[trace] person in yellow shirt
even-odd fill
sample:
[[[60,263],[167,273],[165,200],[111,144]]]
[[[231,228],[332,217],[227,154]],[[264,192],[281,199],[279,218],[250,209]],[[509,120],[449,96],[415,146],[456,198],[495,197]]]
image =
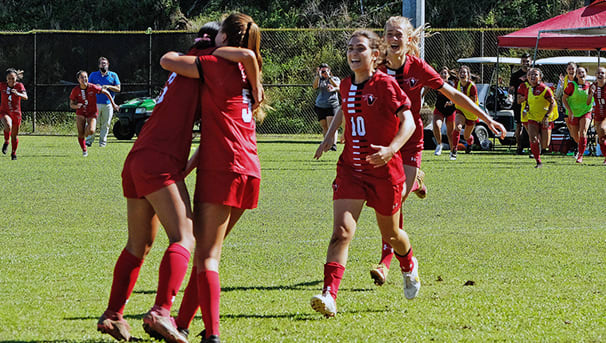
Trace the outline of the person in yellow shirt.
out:
[[[478,117],[473,113],[456,104],[455,105],[456,109],[455,126],[452,135],[452,143],[450,158],[452,160],[456,160],[457,149],[460,139],[460,132],[465,126],[464,133],[464,138],[467,142],[466,153],[470,153],[474,140],[472,133],[475,126],[479,121]],[[456,89],[468,97],[476,104],[478,104],[478,95],[477,88],[471,79],[471,73],[468,66],[463,65],[459,69],[459,81],[457,82]]]
[[[537,68],[530,68],[528,76],[529,87],[526,94],[521,94],[519,100],[527,102],[528,110],[527,114],[529,135],[531,151],[536,161],[536,168],[542,168],[542,162],[540,156],[541,151],[540,147],[541,137],[541,130],[550,126],[550,117],[554,116],[553,111],[556,107],[553,93],[549,87],[542,82],[543,74],[541,70]]]

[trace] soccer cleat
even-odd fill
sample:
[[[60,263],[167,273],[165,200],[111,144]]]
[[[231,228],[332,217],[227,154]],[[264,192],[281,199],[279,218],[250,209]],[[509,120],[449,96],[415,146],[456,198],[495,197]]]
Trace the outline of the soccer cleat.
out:
[[[8,144],[9,143],[5,142],[2,147],[2,153],[5,154],[7,153]]]
[[[82,152],[82,156],[85,157],[89,156],[88,155],[88,154],[87,150],[83,150]]]
[[[15,153],[12,153],[11,156],[11,160],[17,160],[17,157]]]
[[[127,321],[123,319],[121,315],[115,314],[114,319],[109,317],[104,313],[99,319],[97,325],[97,329],[99,332],[108,334],[114,338],[119,341],[128,341],[131,339],[130,330],[131,329]]]
[[[146,333],[151,337],[159,340],[164,339],[168,343],[188,343],[187,338],[180,333],[177,329],[173,318],[169,316],[165,317],[159,315],[155,310],[151,310],[143,317],[143,327]]]
[[[336,304],[335,300],[329,292],[325,292],[322,294],[316,295],[311,298],[310,304],[313,309],[317,312],[321,313],[323,315],[327,318],[333,317],[337,314]]]
[[[450,154],[450,160],[455,160],[457,159],[457,155],[456,151],[451,151]]]
[[[540,162],[536,162],[538,163],[535,165],[535,168],[542,168],[543,166],[544,165]]]
[[[427,196],[427,188],[424,184],[424,180],[425,174],[422,170],[419,169],[417,173],[416,179],[418,184],[418,189],[413,192],[420,198],[423,199]]]
[[[434,155],[436,156],[440,156],[442,152],[443,146],[442,148],[442,144],[438,144],[436,147],[435,152],[434,150]]]
[[[335,144],[333,144],[329,150],[332,151],[337,151],[337,145]]]
[[[371,277],[374,281],[375,285],[379,286],[383,285],[386,281],[386,280],[389,270],[385,264],[382,263],[377,265],[370,272]]]
[[[603,163],[603,165],[606,165],[606,158]]]
[[[406,298],[410,300],[414,299],[417,296],[421,286],[421,283],[418,274],[418,263],[416,257],[412,257],[413,263],[413,269],[409,272],[403,272],[404,286],[404,293]]]
[[[177,329],[181,335],[182,335],[187,339],[189,335],[189,330],[185,328],[177,328]]]
[[[576,160],[576,163],[581,164],[583,163],[583,156],[581,155],[580,154]]]
[[[202,337],[201,342],[202,343],[220,343],[220,339],[219,336],[215,335],[210,335],[207,339],[206,336],[206,330],[204,330],[197,335],[201,337]]]
[[[471,153],[472,149],[472,144],[467,143],[465,147],[465,153],[467,154]]]

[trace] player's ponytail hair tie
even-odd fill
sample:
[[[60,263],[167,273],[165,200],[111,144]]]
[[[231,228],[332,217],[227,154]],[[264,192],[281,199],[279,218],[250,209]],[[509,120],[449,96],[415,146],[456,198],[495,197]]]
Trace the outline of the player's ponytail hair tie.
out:
[[[8,68],[6,71],[6,76],[10,75],[8,74],[14,73],[16,76],[17,81],[21,80],[23,78],[24,72],[23,70],[18,70],[14,68]]]

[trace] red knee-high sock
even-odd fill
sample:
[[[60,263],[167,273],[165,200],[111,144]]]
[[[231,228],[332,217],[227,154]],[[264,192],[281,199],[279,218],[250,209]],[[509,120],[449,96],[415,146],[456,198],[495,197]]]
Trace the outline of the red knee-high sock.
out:
[[[336,300],[339,287],[345,270],[344,266],[336,262],[329,262],[324,265],[324,282],[323,293],[328,291]]]
[[[136,283],[143,260],[133,255],[125,249],[124,249],[117,261],[114,269],[113,280],[107,310],[121,314],[123,313],[125,305],[127,302],[133,290],[135,283]]]
[[[400,263],[401,270],[404,272],[410,272],[414,267],[414,263],[412,259],[413,255],[412,246],[409,251],[404,255],[400,255],[396,253],[395,254],[396,257]]]
[[[471,145],[469,146],[473,145],[474,141],[474,138],[472,134],[466,141],[468,145]]]
[[[5,143],[8,143],[10,136],[10,131],[5,130],[3,131],[4,135]]]
[[[167,248],[160,265],[158,287],[155,303],[155,305],[170,311],[176,295],[186,274],[190,257],[190,252],[180,244],[174,243]]]
[[[586,149],[588,140],[586,136],[584,137],[579,137],[579,142],[578,147],[579,157],[582,157]]]
[[[537,143],[531,143],[530,145],[531,151],[537,163],[541,163],[540,154],[540,149],[538,141]]]
[[[452,135],[453,146],[450,149],[456,151],[460,140],[460,131],[458,130],[453,130]]]
[[[87,151],[87,149],[85,143],[85,138],[78,138],[78,142],[80,146],[83,151]]]
[[[18,146],[19,141],[17,137],[15,137],[15,138],[11,140],[12,152],[12,154],[15,154]]]
[[[219,319],[220,297],[220,280],[218,272],[205,270],[198,273],[197,277],[198,287],[198,299],[201,310],[207,338],[211,335],[219,335]]]
[[[393,249],[389,243],[384,240],[382,240],[382,251],[380,263],[384,264],[389,270],[390,266],[393,256]]]
[[[199,307],[198,295],[197,274],[197,268],[194,266],[192,269],[189,281],[185,290],[183,297],[176,320],[177,327],[180,328],[188,329],[192,322]]]

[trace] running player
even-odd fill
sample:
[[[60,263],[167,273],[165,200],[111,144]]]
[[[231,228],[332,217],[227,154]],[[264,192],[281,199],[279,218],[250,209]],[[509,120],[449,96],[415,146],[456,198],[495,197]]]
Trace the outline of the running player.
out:
[[[394,79],[375,68],[381,60],[382,41],[373,31],[359,30],[351,35],[347,47],[347,61],[354,75],[342,81],[340,91],[343,101],[342,109],[333,121],[325,138],[313,156],[318,160],[332,145],[332,137],[344,119],[346,144],[337,164],[337,176],[333,183],[333,200],[334,214],[333,233],[328,248],[326,263],[324,267],[324,286],[321,294],[312,297],[311,304],[313,309],[327,317],[336,316],[336,297],[348,257],[348,248],[355,232],[357,221],[365,202],[375,210],[378,225],[383,239],[392,243],[404,277],[404,292],[407,299],[416,298],[420,287],[417,262],[408,237],[404,230],[399,229],[401,198],[405,176],[399,150],[414,133],[415,121],[410,110],[410,101]]]
[[[385,25],[385,33],[384,40],[387,45],[387,57],[385,65],[379,69],[394,77],[400,86],[409,97],[416,127],[412,137],[407,141],[401,151],[406,177],[405,188],[403,194],[403,201],[405,201],[412,190],[422,199],[426,194],[426,188],[423,183],[424,173],[419,169],[421,160],[423,145],[423,125],[420,113],[422,101],[422,88],[427,87],[437,90],[455,104],[460,106],[473,113],[486,122],[491,130],[504,138],[506,131],[503,125],[493,120],[468,98],[449,84],[444,82],[438,73],[429,65],[419,57],[419,45],[421,28],[414,29],[406,17],[396,16],[388,19]],[[385,281],[393,254],[393,250],[388,242],[383,241],[381,259],[378,265],[371,270],[371,276],[377,285],[382,285]]]
[[[464,133],[464,138],[466,142],[466,153],[470,153],[474,142],[473,131],[479,120],[477,115],[458,106],[456,106],[456,110],[455,129],[453,130],[452,137],[453,146],[451,146],[450,160],[456,160],[457,150],[460,138],[460,132],[465,126]],[[458,75],[459,79],[456,86],[457,90],[469,97],[475,104],[478,104],[478,97],[477,88],[471,78],[471,73],[468,66],[463,65],[459,69]]]
[[[223,241],[246,210],[257,208],[260,180],[260,165],[256,146],[255,121],[263,120],[263,112],[257,107],[264,97],[259,77],[248,78],[243,74],[241,65],[211,56],[195,58],[168,53],[162,59],[161,64],[170,70],[189,77],[202,78],[204,82],[201,95],[202,107],[202,133],[200,145],[193,159],[197,161],[196,191],[194,197],[194,232],[197,240],[194,266],[176,322],[181,332],[186,332],[199,306],[202,312],[205,329],[202,335],[202,342],[219,342],[219,315],[220,289],[219,266]],[[233,13],[225,19],[216,38],[216,45],[248,48],[260,73],[262,62],[259,50],[261,37],[259,28],[252,18],[245,14]],[[254,101],[250,94],[257,94]],[[253,111],[253,100],[257,109]]]
[[[570,83],[576,80],[576,70],[579,66],[574,62],[571,61],[567,63],[566,71],[566,75],[564,77],[561,73],[559,79],[556,89],[555,94],[556,100],[562,101],[562,98],[564,94],[564,90],[567,88]],[[572,116],[568,111],[568,110],[564,105],[565,113],[565,122],[569,132],[571,131],[570,120]],[[571,136],[578,145],[577,137],[572,137],[572,133]]]
[[[436,99],[435,108],[433,114],[433,131],[437,144],[434,155],[438,156],[441,155],[442,149],[442,135],[441,130],[443,122],[445,121],[447,130],[447,138],[450,146],[452,146],[452,131],[454,130],[455,114],[455,105],[444,95],[438,91],[436,95]],[[440,71],[439,74],[443,81],[453,86],[453,85],[449,79],[450,73],[449,68],[444,66]]]
[[[8,148],[9,136],[11,139],[11,160],[17,160],[16,152],[18,145],[18,135],[22,119],[21,106],[21,100],[29,99],[24,86],[20,81],[23,76],[23,71],[10,68],[6,70],[6,82],[0,82],[0,90],[1,94],[0,101],[0,120],[4,127],[4,143],[2,147],[2,153],[6,154]]]
[[[603,155],[606,156],[606,67],[598,67],[596,74],[596,81],[591,86],[589,90],[589,95],[586,103],[589,104],[593,96],[594,102],[594,115],[595,127],[597,132],[599,145]],[[603,164],[606,165],[606,157]]]
[[[194,121],[200,117],[200,81],[173,74],[169,78],[157,102],[151,117],[145,125],[126,160],[122,174],[124,195],[127,199],[128,241],[115,266],[112,286],[107,309],[100,318],[97,325],[98,330],[120,340],[130,340],[130,326],[123,317],[124,308],[132,292],[144,259],[150,251],[160,224],[164,227],[168,237],[169,245],[160,264],[157,294],[153,308],[143,317],[143,328],[153,337],[164,339],[169,342],[187,342],[187,338],[177,331],[170,316],[173,300],[179,289],[186,272],[194,242],[191,207],[188,193],[184,182],[186,165],[190,150]],[[188,54],[198,55],[215,54],[243,61],[249,58],[249,54],[234,48],[212,49],[218,25],[207,24],[200,31],[198,40]]]
[[[550,119],[555,108],[555,101],[552,90],[542,82],[542,73],[540,69],[536,68],[529,69],[528,79],[529,87],[526,94],[520,94],[519,101],[523,102],[526,101],[528,109],[528,127],[531,151],[536,161],[536,168],[542,168],[540,141],[541,131],[542,127],[549,125]]]
[[[587,132],[591,123],[592,99],[588,94],[591,84],[586,81],[586,70],[583,66],[576,69],[576,79],[570,82],[564,91],[562,98],[562,102],[566,109],[569,115],[568,122],[570,133],[573,138],[578,144],[578,151],[576,163],[582,163],[584,154],[587,144]]]
[[[74,87],[70,95],[70,108],[76,110],[76,124],[78,132],[78,142],[81,148],[84,157],[88,156],[87,149],[84,138],[95,133],[98,111],[96,101],[96,94],[103,94],[109,98],[112,105],[116,111],[119,109],[108,91],[100,86],[94,84],[88,83],[88,72],[81,70],[76,75],[79,85]]]

